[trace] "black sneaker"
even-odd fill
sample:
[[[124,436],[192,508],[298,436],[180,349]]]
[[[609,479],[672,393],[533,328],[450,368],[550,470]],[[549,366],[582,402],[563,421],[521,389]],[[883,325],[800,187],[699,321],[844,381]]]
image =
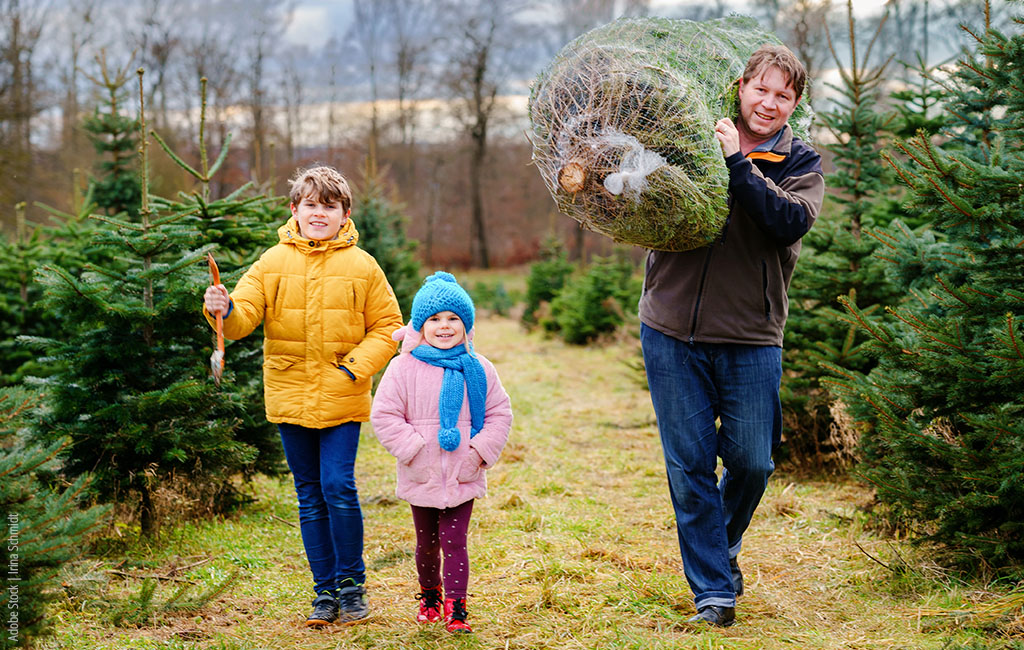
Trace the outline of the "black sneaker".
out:
[[[366,598],[366,591],[363,585],[352,585],[339,589],[337,592],[339,611],[339,621],[343,623],[351,623],[366,618],[369,614],[369,610]]]
[[[733,557],[729,559],[730,564],[731,576],[735,594],[737,597],[743,595],[744,591],[743,576],[736,557]]]
[[[698,614],[687,620],[688,624],[699,626],[708,625],[716,627],[727,627],[733,625],[735,621],[735,609],[732,607],[725,607],[710,605],[699,610]]]
[[[312,602],[313,610],[306,620],[306,626],[313,627],[319,627],[326,626],[333,623],[339,619],[339,604],[337,599],[330,592],[323,592]]]

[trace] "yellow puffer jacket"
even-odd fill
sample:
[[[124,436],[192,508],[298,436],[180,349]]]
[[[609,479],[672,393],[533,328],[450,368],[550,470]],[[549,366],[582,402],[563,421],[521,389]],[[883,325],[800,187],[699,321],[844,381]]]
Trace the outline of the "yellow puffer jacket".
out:
[[[350,219],[334,241],[305,240],[300,234],[294,217],[278,229],[279,243],[264,253],[245,273],[231,294],[232,306],[224,322],[224,337],[235,340],[245,337],[264,321],[264,390],[267,420],[274,423],[290,423],[310,428],[324,428],[351,421],[368,422],[371,409],[371,384],[373,375],[388,363],[398,346],[390,335],[403,325],[399,306],[385,275],[371,255],[355,246],[359,234]],[[207,320],[213,325],[216,320],[204,309]]]

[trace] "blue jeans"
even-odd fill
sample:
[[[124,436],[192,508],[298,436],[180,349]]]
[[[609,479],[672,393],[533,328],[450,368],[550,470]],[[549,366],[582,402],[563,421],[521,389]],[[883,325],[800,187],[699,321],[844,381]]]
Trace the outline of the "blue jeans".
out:
[[[293,475],[298,502],[301,535],[314,581],[314,592],[333,591],[349,578],[360,584],[365,583],[365,568],[363,560],[363,520],[354,475],[354,469],[360,433],[360,422],[349,422],[331,428],[311,429],[287,423],[278,424],[287,462]]]
[[[742,537],[761,498],[774,468],[772,452],[781,440],[781,407],[779,397],[781,374],[781,348],[772,346],[687,343],[641,324],[641,339],[647,376],[662,443],[684,570],[698,610],[710,605],[735,607],[729,560],[740,552]],[[724,467],[720,482],[715,474],[718,456]]]

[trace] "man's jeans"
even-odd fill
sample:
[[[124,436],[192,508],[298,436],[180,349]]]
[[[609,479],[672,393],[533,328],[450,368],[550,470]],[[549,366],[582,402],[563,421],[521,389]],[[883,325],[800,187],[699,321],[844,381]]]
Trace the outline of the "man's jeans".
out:
[[[781,407],[778,394],[781,376],[781,348],[772,346],[686,343],[641,324],[641,339],[647,376],[662,443],[684,570],[698,610],[710,605],[731,607],[736,605],[728,560],[739,553],[743,534],[761,498],[774,467],[771,455],[781,438]],[[721,457],[724,466],[720,483],[716,475],[717,457]],[[716,418],[721,420],[716,431]]]
[[[354,469],[361,423],[351,422],[324,429],[310,429],[287,423],[278,424],[287,462],[293,475],[298,502],[301,535],[315,584],[315,592],[332,591],[340,587],[343,580],[350,578],[358,584],[365,583],[365,568],[363,560],[363,521],[355,482]]]

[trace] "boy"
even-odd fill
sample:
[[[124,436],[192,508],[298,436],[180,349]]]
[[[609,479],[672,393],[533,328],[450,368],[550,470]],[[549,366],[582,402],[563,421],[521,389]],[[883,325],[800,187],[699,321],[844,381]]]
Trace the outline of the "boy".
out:
[[[217,313],[223,314],[224,336],[240,340],[264,322],[264,389],[267,419],[278,425],[288,465],[294,476],[302,538],[313,577],[316,596],[306,625],[323,626],[337,621],[352,622],[367,616],[362,516],[354,478],[354,466],[361,424],[370,418],[372,376],[387,364],[398,346],[390,335],[403,324],[398,303],[383,273],[373,257],[355,246],[359,236],[350,217],[352,196],[346,179],[332,167],[321,166],[298,171],[290,184],[290,220],[278,229],[279,243],[268,250],[246,272],[230,295],[222,284],[206,289],[203,312],[212,326]]]

